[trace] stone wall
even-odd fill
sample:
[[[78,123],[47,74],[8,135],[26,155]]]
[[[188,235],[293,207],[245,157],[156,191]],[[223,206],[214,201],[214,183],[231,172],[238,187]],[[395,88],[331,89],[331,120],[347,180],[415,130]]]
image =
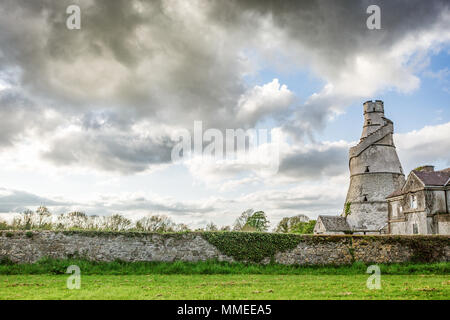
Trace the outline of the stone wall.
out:
[[[222,261],[235,261],[233,257],[225,255],[217,248],[207,241],[201,232],[174,234],[86,232],[20,231],[1,231],[0,236],[0,259],[8,259],[18,263],[31,263],[45,257],[61,259],[75,257],[98,261],[112,261],[116,260],[129,261],[197,261],[215,259]],[[276,263],[289,264],[348,264],[358,260],[367,263],[387,263],[417,261],[450,261],[450,236],[358,236],[340,235],[330,236],[314,235],[302,236],[298,235],[298,244],[292,249],[282,252],[278,252],[272,257],[267,257],[261,262],[266,263],[273,259]]]

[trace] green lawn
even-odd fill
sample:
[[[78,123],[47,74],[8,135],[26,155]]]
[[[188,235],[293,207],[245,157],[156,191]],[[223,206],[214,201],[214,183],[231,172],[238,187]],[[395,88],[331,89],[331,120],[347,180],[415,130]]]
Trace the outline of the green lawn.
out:
[[[380,264],[382,289],[378,290],[369,290],[365,285],[370,274],[366,273],[368,265],[362,263],[340,266],[307,266],[270,264],[266,265],[221,262],[215,261],[195,262],[95,262],[79,259],[56,260],[52,259],[44,259],[32,264],[16,264],[4,259],[0,264],[0,299],[194,299],[424,299],[450,299],[450,262],[428,263]],[[66,272],[69,265],[77,265],[81,271],[81,289],[67,290],[66,282],[69,276]]]
[[[412,274],[408,275],[382,275],[382,288],[378,290],[370,290],[366,288],[366,281],[369,275],[364,274],[358,275],[351,274],[345,275],[317,275],[305,274],[297,275],[237,274],[193,275],[177,274],[119,275],[82,275],[81,280],[81,288],[70,290],[66,288],[67,275],[0,275],[0,299],[450,299],[450,275],[429,275]]]

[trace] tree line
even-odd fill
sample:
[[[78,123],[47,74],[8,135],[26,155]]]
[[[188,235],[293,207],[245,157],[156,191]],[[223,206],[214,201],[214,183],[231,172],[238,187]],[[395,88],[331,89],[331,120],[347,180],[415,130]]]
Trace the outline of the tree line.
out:
[[[0,219],[0,230],[84,230],[107,231],[128,231],[151,232],[161,232],[214,231],[235,231],[258,232],[268,232],[270,224],[266,214],[262,211],[254,211],[251,209],[244,211],[236,220],[233,225],[220,227],[211,222],[207,224],[204,228],[199,228],[192,230],[184,223],[176,223],[170,218],[164,215],[148,215],[134,221],[119,214],[115,214],[108,216],[87,215],[86,213],[76,211],[57,215],[53,214],[44,206],[40,206],[36,211],[26,210],[13,218],[12,222],[8,222]],[[272,231],[280,233],[291,233],[312,234],[316,220],[310,220],[304,215],[283,218],[279,223]]]

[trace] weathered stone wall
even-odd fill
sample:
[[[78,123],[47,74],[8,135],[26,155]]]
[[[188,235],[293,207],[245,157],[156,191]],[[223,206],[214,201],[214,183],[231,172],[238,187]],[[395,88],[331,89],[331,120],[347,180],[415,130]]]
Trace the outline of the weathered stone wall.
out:
[[[163,234],[88,232],[68,232],[36,231],[32,232],[18,231],[2,231],[0,235],[0,259],[6,258],[19,263],[28,263],[35,262],[44,257],[48,257],[61,259],[73,257],[77,257],[98,261],[112,261],[116,260],[131,261],[197,261],[215,259],[222,261],[235,261],[232,257],[222,254],[220,250],[205,240],[201,233]],[[284,264],[347,264],[356,261],[382,263],[417,261],[450,261],[450,236],[299,236],[297,246],[290,250],[276,253],[273,261]],[[272,259],[268,257],[262,261],[266,263]]]

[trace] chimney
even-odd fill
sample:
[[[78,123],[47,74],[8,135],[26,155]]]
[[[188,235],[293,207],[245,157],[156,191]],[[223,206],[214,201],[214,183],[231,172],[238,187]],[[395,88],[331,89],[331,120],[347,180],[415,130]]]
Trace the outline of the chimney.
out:
[[[417,171],[428,172],[434,172],[435,170],[434,171],[434,166],[432,165],[424,165],[416,169]]]

